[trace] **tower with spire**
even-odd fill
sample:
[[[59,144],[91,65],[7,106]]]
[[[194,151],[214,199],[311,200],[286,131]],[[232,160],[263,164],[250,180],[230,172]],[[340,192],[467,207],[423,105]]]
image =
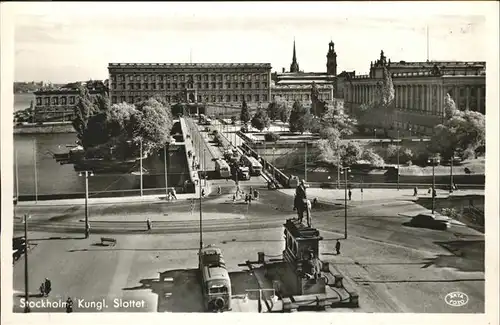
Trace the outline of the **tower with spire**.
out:
[[[297,62],[296,53],[295,43],[295,39],[294,38],[293,49],[293,55],[292,62],[290,66],[290,72],[294,73],[299,72],[299,66]]]
[[[334,45],[333,41],[330,41],[329,45],[329,49],[327,55],[327,65],[326,63],[327,69],[327,74],[336,76],[337,74],[337,55],[334,49]]]

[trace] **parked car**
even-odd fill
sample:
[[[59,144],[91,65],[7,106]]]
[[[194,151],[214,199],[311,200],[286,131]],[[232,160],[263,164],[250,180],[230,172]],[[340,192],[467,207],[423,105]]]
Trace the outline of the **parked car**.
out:
[[[447,230],[450,226],[450,222],[448,218],[438,214],[425,213],[421,213],[414,217],[412,219],[409,223],[410,226],[422,228],[426,228],[438,230]]]

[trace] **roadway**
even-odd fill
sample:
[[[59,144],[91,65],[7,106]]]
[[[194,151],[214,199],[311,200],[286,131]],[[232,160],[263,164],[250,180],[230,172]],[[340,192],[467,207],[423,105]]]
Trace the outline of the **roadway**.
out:
[[[149,311],[194,312],[202,310],[201,297],[196,277],[196,255],[199,244],[199,201],[180,200],[175,202],[112,204],[100,204],[91,207],[91,225],[93,233],[89,239],[83,239],[83,210],[81,206],[48,206],[25,205],[16,207],[16,215],[27,213],[31,215],[29,234],[33,248],[30,252],[29,288],[35,302],[44,299],[36,296],[38,286],[46,276],[52,279],[53,293],[49,299],[54,300],[70,297],[96,301],[104,298],[108,305],[103,311]],[[344,223],[343,197],[335,197],[330,204],[313,211],[313,225],[319,229],[324,239],[321,244],[322,259],[331,262],[360,293],[360,309],[341,309],[345,312],[484,312],[484,235],[461,225],[453,225],[450,230],[444,231],[408,227],[404,224],[424,208],[403,197],[383,200],[354,200],[348,203],[348,238],[343,241]],[[216,244],[222,247],[232,280],[235,299],[234,311],[257,311],[255,299],[243,300],[245,288],[254,288],[257,280],[245,269],[237,265],[257,258],[257,252],[262,251],[269,255],[279,255],[283,248],[282,225],[286,218],[294,216],[292,209],[293,196],[281,191],[269,191],[260,186],[261,198],[248,205],[241,201],[231,202],[235,183],[222,181],[222,196],[213,192],[202,201],[203,223],[203,242]],[[24,287],[23,264],[21,260],[14,264],[14,311],[20,311],[19,304]],[[444,301],[444,295],[454,291],[460,291],[469,295],[469,303],[462,307],[450,307]],[[114,308],[114,298],[146,302],[139,308]],[[103,246],[99,245],[101,233],[118,240],[116,246]],[[343,253],[338,256],[333,254],[336,239],[341,239]],[[149,217],[153,222],[153,232],[147,233],[144,220]],[[95,308],[75,307],[75,311],[96,311]],[[164,282],[158,282],[159,271],[169,279]],[[16,232],[21,231],[22,225],[16,220]],[[242,182],[242,187],[246,192],[251,185]],[[40,308],[34,311],[65,311]]]

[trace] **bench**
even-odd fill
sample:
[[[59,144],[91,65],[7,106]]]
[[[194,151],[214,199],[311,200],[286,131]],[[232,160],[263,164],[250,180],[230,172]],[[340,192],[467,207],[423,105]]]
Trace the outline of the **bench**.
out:
[[[117,241],[115,240],[117,239],[111,238],[101,237],[101,243],[103,246],[105,242],[108,242],[113,244],[114,245],[115,245]]]

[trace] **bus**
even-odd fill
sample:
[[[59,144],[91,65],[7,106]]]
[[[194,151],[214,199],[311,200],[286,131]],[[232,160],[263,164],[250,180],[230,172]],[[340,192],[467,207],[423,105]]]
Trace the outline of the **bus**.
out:
[[[217,159],[215,162],[215,169],[221,178],[229,178],[231,177],[231,173],[230,168],[227,162],[222,159]]]
[[[241,162],[250,169],[250,173],[257,176],[261,175],[262,169],[262,165],[254,157],[246,155],[243,155],[241,158]]]
[[[206,311],[215,312],[231,311],[231,281],[222,254],[221,249],[213,245],[209,245],[199,250],[199,270],[201,274],[201,283],[203,295],[204,306]]]

